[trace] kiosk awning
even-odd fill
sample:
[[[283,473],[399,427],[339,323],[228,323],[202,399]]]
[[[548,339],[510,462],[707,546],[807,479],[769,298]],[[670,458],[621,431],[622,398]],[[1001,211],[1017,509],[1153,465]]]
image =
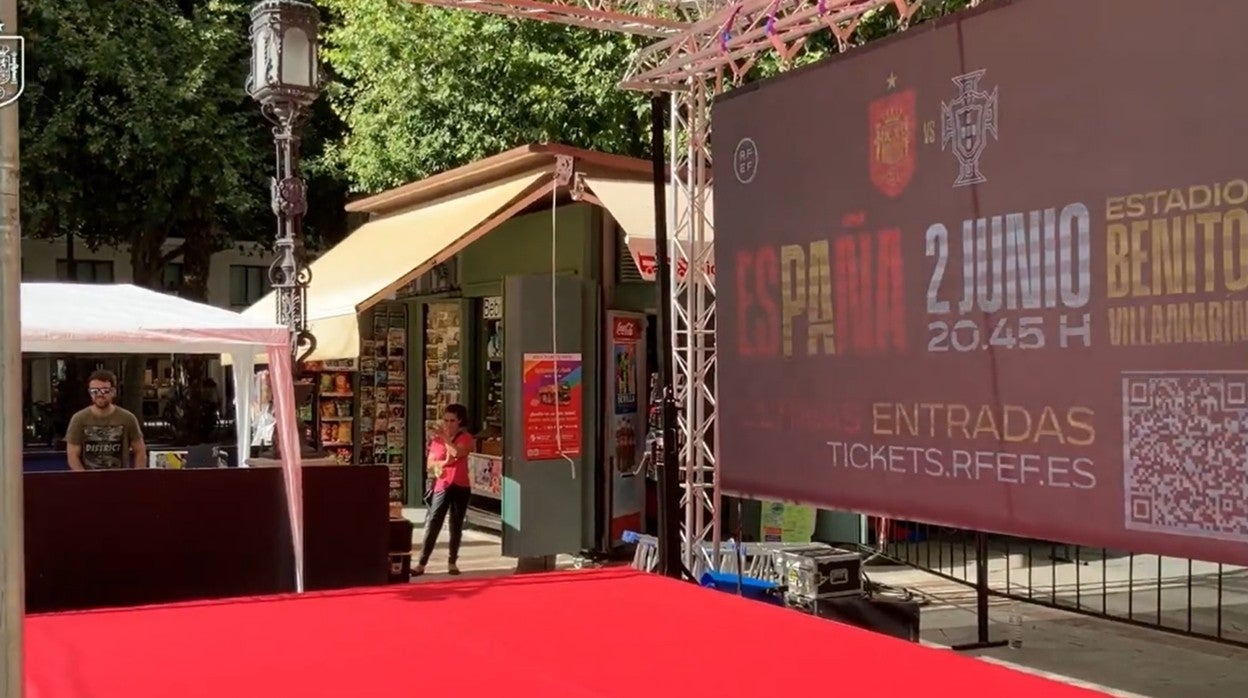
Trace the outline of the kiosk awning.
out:
[[[309,328],[318,343],[309,360],[355,359],[359,352],[359,334],[357,314],[384,299],[395,290],[452,256],[499,224],[498,215],[551,175],[547,170],[512,177],[462,193],[429,202],[409,210],[366,223],[312,263],[307,302]],[[242,313],[250,317],[272,319],[275,313],[275,298],[272,292]]]
[[[625,232],[627,245],[634,262],[645,280],[653,282],[656,278],[654,223],[654,191],[652,182],[591,177],[586,179],[586,185],[602,204]],[[708,248],[704,256],[713,277],[714,273],[713,242],[713,195],[708,194],[706,201],[705,219],[707,223],[704,243]],[[671,196],[669,189],[668,198],[669,210],[667,217],[669,239],[673,235],[675,222],[684,218],[686,202],[678,202],[678,217],[674,220],[670,212]],[[677,272],[682,278],[686,270],[678,266]],[[691,256],[702,256],[700,250],[692,250]]]

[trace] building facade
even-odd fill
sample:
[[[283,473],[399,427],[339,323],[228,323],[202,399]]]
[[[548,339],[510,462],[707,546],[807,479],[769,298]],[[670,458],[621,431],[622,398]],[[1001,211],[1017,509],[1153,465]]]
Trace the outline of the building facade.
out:
[[[70,258],[79,283],[131,283],[133,278],[131,259],[128,250],[106,246],[93,251],[81,243],[62,237],[55,239],[22,239],[22,280],[27,282],[48,281],[71,281]],[[268,269],[273,253],[258,243],[242,243],[213,255],[207,301],[213,305],[240,311],[252,305],[269,291]],[[173,290],[181,280],[182,268],[180,258],[166,265],[164,277],[166,289]],[[171,239],[165,244],[168,250],[174,250],[181,240]]]

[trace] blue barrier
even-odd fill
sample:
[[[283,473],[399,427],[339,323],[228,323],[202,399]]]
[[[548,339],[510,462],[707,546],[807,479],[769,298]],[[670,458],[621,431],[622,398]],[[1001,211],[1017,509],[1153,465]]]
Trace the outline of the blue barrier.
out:
[[[740,595],[746,598],[776,605],[783,605],[783,601],[774,593],[779,586],[772,582],[747,576],[740,577],[734,572],[728,572],[708,571],[702,575],[699,581],[700,586],[707,588],[735,594],[740,590]]]

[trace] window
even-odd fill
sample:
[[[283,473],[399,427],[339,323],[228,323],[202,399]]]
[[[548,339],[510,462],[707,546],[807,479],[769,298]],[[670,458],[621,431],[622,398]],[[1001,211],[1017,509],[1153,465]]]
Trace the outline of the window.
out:
[[[162,277],[162,289],[168,292],[173,292],[177,290],[181,287],[184,276],[184,269],[182,263],[169,263],[165,265]]]
[[[110,260],[78,260],[74,262],[76,278],[71,278],[68,260],[58,259],[56,263],[56,276],[58,281],[75,281],[79,283],[109,284],[114,282],[114,262]]]
[[[249,307],[261,299],[271,289],[268,274],[269,270],[267,266],[240,265],[230,265],[230,306],[236,309],[241,309]]]

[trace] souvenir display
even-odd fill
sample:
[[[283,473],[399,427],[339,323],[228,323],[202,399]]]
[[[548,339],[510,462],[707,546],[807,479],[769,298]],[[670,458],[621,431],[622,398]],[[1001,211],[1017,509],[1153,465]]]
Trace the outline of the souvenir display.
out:
[[[354,374],[357,366],[354,360],[339,360],[306,362],[301,382],[307,382],[314,387],[310,401],[300,406],[301,428],[305,431],[311,430],[316,436],[321,448],[341,464],[351,464],[354,453]]]
[[[492,456],[501,456],[505,409],[504,394],[504,330],[502,320],[502,297],[491,297],[484,299],[482,306],[484,358],[483,364],[482,411],[480,452]]]
[[[389,497],[392,517],[400,516],[405,497],[404,475],[406,442],[407,406],[406,384],[407,330],[406,306],[394,303],[380,304],[372,310],[371,322],[362,323],[364,337],[361,344],[360,373],[360,463],[389,465]]]
[[[425,348],[424,356],[425,396],[425,449],[428,449],[428,434],[441,428],[441,418],[448,405],[462,402],[461,343],[462,319],[459,302],[430,303],[427,307],[424,336]]]
[[[481,370],[476,387],[481,397],[477,449],[468,459],[470,486],[474,497],[474,506],[497,514],[502,495],[502,460],[505,410],[504,393],[504,350],[503,301],[501,295],[482,299],[479,344]],[[488,500],[494,500],[495,506],[489,505]]]

